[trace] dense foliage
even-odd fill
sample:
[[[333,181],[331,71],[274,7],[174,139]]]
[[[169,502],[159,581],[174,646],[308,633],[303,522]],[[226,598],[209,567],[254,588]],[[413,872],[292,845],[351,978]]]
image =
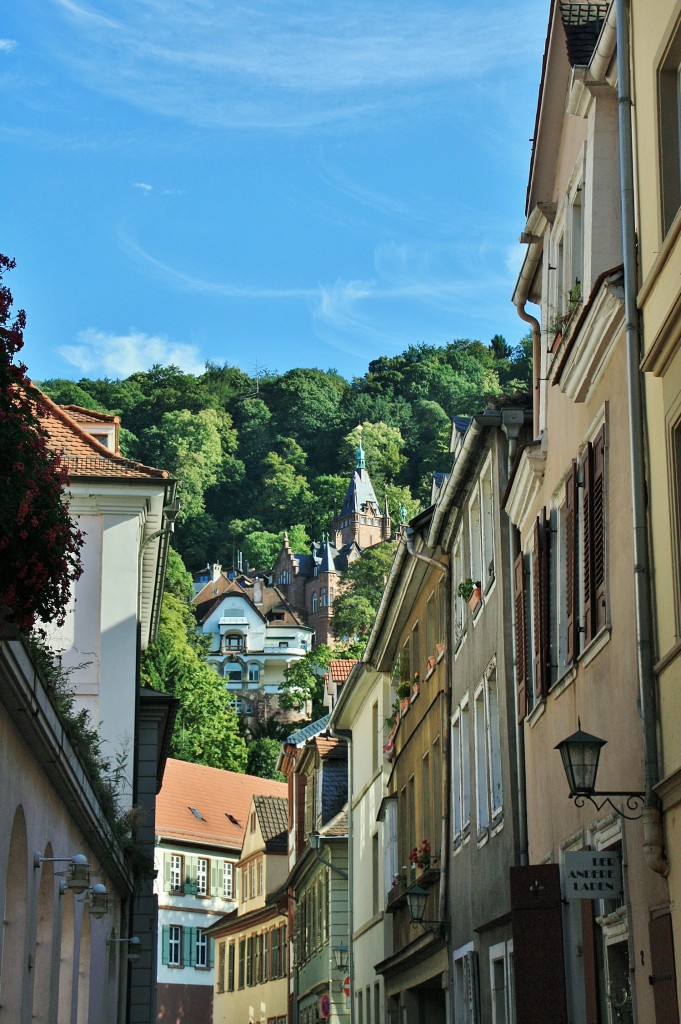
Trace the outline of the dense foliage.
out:
[[[205,661],[206,649],[204,639],[198,636],[190,601],[192,590],[190,577],[177,554],[171,548],[170,553],[158,635],[155,642],[142,655],[141,677],[144,684],[173,695],[180,702],[171,744],[171,754],[178,759],[239,772],[244,770],[246,763],[246,748],[239,729],[239,721],[233,706],[233,699],[225,688],[224,681]]]
[[[40,421],[41,397],[26,377],[26,366],[14,359],[23,346],[25,311],[12,312],[12,294],[3,281],[4,274],[14,268],[16,262],[0,254],[0,428],[2,439],[0,446],[0,614],[23,629],[30,629],[37,619],[63,624],[72,584],[81,574],[80,553],[83,541],[80,532],[70,518],[62,490],[68,483],[68,474],[60,456],[48,450],[48,434]]]
[[[187,565],[193,569],[215,559],[231,567],[240,551],[252,567],[270,569],[284,530],[293,531],[295,551],[324,532],[343,499],[359,435],[366,452],[367,463],[380,503],[387,498],[393,521],[398,522],[402,505],[410,516],[429,499],[431,473],[449,468],[448,443],[452,416],[479,412],[490,399],[529,387],[531,345],[526,338],[513,348],[497,335],[490,344],[460,339],[441,347],[414,344],[401,354],[374,360],[364,375],[349,381],[333,370],[297,369],[281,374],[264,372],[256,380],[235,367],[209,364],[202,375],[185,374],[175,367],[156,367],[121,380],[44,381],[43,387],[56,401],[71,402],[120,414],[126,430],[123,439],[124,454],[170,470],[179,479],[182,510],[175,541]]]

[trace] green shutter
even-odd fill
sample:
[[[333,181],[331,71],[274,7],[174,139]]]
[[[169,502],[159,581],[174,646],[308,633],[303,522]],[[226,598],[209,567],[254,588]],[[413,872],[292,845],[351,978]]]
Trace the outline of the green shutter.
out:
[[[185,894],[190,895],[196,895],[197,889],[197,857],[185,857]]]
[[[162,928],[162,963],[167,965],[169,961],[169,926],[165,924]]]
[[[214,965],[214,956],[215,940],[209,937],[207,941],[207,966],[211,969]],[[223,980],[223,987],[224,985],[224,978]],[[223,968],[224,970],[224,963]]]
[[[171,853],[164,853],[164,890],[169,893],[171,889]]]
[[[224,891],[224,861],[220,859],[212,861],[211,870],[214,875],[214,878],[212,895],[222,898]]]
[[[183,927],[182,934],[182,943],[183,947],[182,954],[182,962],[184,966],[194,966],[195,958],[194,954],[195,950],[195,929]]]

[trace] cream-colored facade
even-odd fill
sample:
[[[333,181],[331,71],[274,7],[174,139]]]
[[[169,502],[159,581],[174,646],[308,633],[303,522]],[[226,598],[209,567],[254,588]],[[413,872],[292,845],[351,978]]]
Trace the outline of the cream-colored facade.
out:
[[[556,940],[514,949],[518,1020],[545,1020],[550,1007],[536,997],[543,971],[553,971],[552,994],[558,991],[557,972],[565,964],[565,992],[550,1009],[554,1019],[608,1022],[670,1020],[656,1016],[657,985],[665,974],[654,937],[656,920],[670,909],[659,821],[651,791],[656,772],[654,712],[649,699],[653,674],[645,666],[651,631],[639,601],[646,570],[640,539],[646,528],[643,485],[635,473],[644,425],[636,423],[639,377],[627,305],[630,257],[626,227],[626,136],[621,160],[618,110],[629,111],[617,67],[615,7],[555,3],[552,8],[536,126],[523,239],[529,247],[513,298],[520,314],[534,324],[536,444],[523,452],[506,501],[506,510],[519,532],[515,606],[516,672],[525,768],[529,864],[513,897],[515,909],[527,914],[538,896],[532,865],[547,873],[542,887],[565,900],[553,908]],[[580,728],[606,740],[595,788],[613,794],[613,805],[568,799],[564,770],[555,746]],[[573,852],[589,849],[611,854],[624,865],[622,891],[612,899],[568,899],[567,864]],[[645,793],[645,811],[632,821],[623,791]],[[576,51],[591,20],[593,32],[587,56]],[[557,942],[564,944],[564,957],[551,958]]]
[[[284,885],[287,874],[287,837],[288,807],[286,797],[255,797],[249,813],[240,860],[237,869],[237,909],[209,929],[207,934],[215,940],[215,983],[213,1007],[213,1024],[231,1024],[238,1021],[248,1021],[252,1024],[286,1024],[288,1017],[288,979],[287,906]]]
[[[655,6],[655,17],[645,3],[633,0],[630,19],[634,141],[639,269],[637,283],[642,345],[642,366],[645,374],[653,583],[657,691],[660,721],[661,780],[656,790],[662,800],[669,869],[670,908],[673,927],[677,986],[681,975],[681,782],[681,508],[681,228],[679,109],[679,68],[681,53],[681,3],[665,0]]]

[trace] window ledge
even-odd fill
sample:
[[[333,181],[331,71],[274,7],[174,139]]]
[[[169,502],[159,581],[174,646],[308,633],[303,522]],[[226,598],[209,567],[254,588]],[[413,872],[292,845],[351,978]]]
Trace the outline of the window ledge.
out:
[[[604,625],[601,629],[579,657],[579,665],[585,667],[597,656],[610,640],[611,629],[611,625]]]
[[[528,715],[526,720],[531,728],[535,728],[534,727],[544,714],[546,710],[546,699],[541,699]]]
[[[557,698],[573,683],[577,676],[577,666],[571,665],[558,679],[549,690],[550,695]]]

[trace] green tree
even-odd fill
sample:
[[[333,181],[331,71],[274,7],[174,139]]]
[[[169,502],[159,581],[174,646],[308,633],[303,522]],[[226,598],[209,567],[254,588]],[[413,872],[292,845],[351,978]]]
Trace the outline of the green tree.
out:
[[[301,710],[307,701],[312,701],[312,720],[325,714],[323,706],[324,671],[328,668],[333,652],[327,645],[321,644],[302,658],[290,664],[284,673],[284,679],[280,686],[280,703],[283,708],[290,710]]]
[[[264,479],[263,512],[266,525],[281,529],[308,517],[312,503],[312,494],[306,479],[303,475],[297,472],[294,466],[287,462],[275,452],[271,452],[264,458]]]
[[[360,442],[365,452],[366,464],[378,496],[383,489],[386,482],[397,480],[407,460],[403,454],[404,440],[399,430],[382,422],[373,423],[366,421],[352,430],[342,439],[341,454],[350,464],[354,463],[355,453]]]
[[[276,781],[285,781],[285,776],[276,767],[281,748],[281,741],[273,738],[263,737],[252,740],[247,747],[246,774]]]
[[[206,644],[197,636],[194,618],[187,595],[187,573],[175,552],[169,556],[168,587],[164,595],[157,639],[142,655],[141,676],[144,684],[173,695],[180,702],[171,744],[171,754],[179,759],[239,772],[243,772],[246,762],[245,743],[239,732],[239,723],[232,700],[220,676],[205,662]]]
[[[376,617],[396,548],[395,542],[385,542],[363,552],[362,557],[353,561],[341,576],[341,591],[334,601],[332,624],[335,636],[349,640],[358,640],[366,642]]]

